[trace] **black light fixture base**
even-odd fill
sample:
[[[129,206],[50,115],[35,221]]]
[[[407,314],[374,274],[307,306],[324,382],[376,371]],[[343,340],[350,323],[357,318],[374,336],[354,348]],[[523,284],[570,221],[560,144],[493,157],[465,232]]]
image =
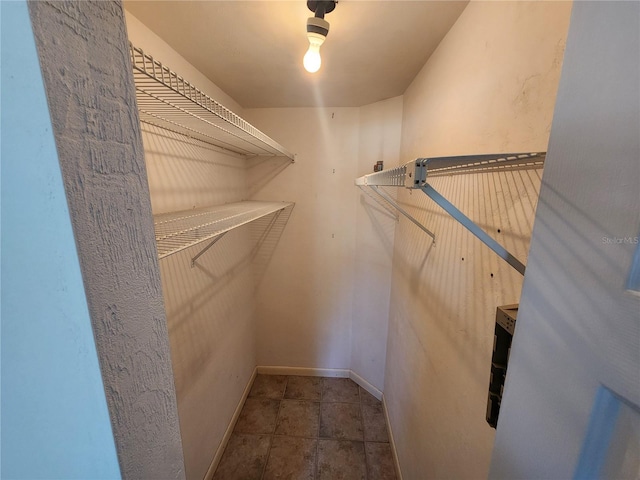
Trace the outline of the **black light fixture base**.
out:
[[[333,0],[308,0],[307,3],[308,8],[314,13],[316,17],[320,18],[324,18],[324,15],[333,11],[335,8],[337,1]]]

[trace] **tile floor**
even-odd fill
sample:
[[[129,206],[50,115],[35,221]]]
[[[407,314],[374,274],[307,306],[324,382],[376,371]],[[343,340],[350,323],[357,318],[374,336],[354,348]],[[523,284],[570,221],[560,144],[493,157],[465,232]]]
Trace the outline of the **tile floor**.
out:
[[[396,476],[381,402],[348,378],[335,378],[269,375],[257,375],[231,437],[214,476],[214,480],[395,480]]]

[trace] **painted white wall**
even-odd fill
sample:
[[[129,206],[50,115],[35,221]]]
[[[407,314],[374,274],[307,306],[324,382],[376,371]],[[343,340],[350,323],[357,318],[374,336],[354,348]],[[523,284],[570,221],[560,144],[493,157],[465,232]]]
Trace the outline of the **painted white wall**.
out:
[[[206,244],[188,249],[161,260],[160,265],[179,415],[187,478],[200,480],[206,474],[256,365],[253,301],[253,272],[251,266],[251,236],[249,227],[242,227],[229,233],[198,259],[195,268],[191,268],[191,260]],[[208,145],[143,123],[142,130],[152,207],[154,214],[169,212],[239,201],[247,198],[246,159],[224,153]],[[213,98],[237,113],[242,114],[240,106],[206,78],[138,20],[127,12],[126,17],[129,37],[133,44],[141,48]]]
[[[17,1],[0,3],[2,42],[2,257],[1,341],[2,379],[2,448],[0,477],[5,478],[120,478],[120,473],[76,248],[41,74],[26,2]]]
[[[485,417],[496,306],[518,302],[522,277],[421,193],[401,190],[398,200],[436,234],[436,245],[420,230],[401,217],[395,235],[389,327],[384,392],[404,478],[480,478],[488,475],[494,432],[486,423]],[[425,156],[546,150],[571,4],[552,2],[471,2],[405,93],[402,126],[401,162]],[[434,178],[431,184],[521,260],[526,262],[541,174],[540,170],[493,174],[479,174]]]
[[[383,391],[386,352],[394,236],[397,219],[397,212],[385,210],[385,203],[380,204],[371,191],[358,192],[356,215],[356,246],[354,260],[354,306],[352,320],[351,369],[357,374],[379,390]],[[386,169],[399,164],[403,97],[395,98],[365,106],[360,108],[359,150],[357,172],[357,177],[373,172],[373,165],[378,161],[383,161]],[[395,188],[386,192],[395,197]]]
[[[602,385],[639,407],[640,401],[640,298],[624,292],[640,225],[640,146],[638,135],[640,128],[640,5],[636,2],[574,2],[566,51],[529,258],[498,427],[490,474],[492,478],[569,478],[573,476],[585,436],[596,391]]]
[[[245,117],[297,154],[296,163],[288,166],[279,159],[259,160],[249,164],[248,188],[254,199],[295,201],[296,206],[256,292],[258,365],[328,369],[349,369],[376,389],[383,390],[393,237],[396,220],[355,187],[354,178],[373,171],[372,164],[381,159],[389,165],[398,163],[402,108],[402,98],[398,97],[360,108],[246,109]]]
[[[355,214],[357,192],[352,182],[357,173],[358,153],[359,109],[355,108],[246,109],[245,116],[249,122],[263,126],[263,130],[298,155],[296,162],[286,167],[275,177],[250,174],[249,188],[256,200],[284,200],[297,202],[292,215],[256,293],[257,334],[259,339],[257,358],[259,365],[349,369],[351,361],[351,321],[353,309],[355,239],[356,235]],[[279,159],[261,161],[252,168],[262,172],[279,169],[282,164]]]

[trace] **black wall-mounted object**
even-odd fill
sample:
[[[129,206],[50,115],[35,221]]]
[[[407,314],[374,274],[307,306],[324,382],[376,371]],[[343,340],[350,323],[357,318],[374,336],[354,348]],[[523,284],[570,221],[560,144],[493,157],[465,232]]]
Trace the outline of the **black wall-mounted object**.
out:
[[[508,363],[513,335],[514,334],[518,308],[518,304],[497,307],[493,349],[486,415],[486,420],[491,427],[496,428],[497,424],[507,370]]]

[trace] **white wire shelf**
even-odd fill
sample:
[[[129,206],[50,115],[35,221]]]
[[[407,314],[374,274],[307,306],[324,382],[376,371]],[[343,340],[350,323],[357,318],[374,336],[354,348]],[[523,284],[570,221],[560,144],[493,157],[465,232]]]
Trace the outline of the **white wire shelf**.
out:
[[[543,168],[546,152],[530,153],[489,154],[483,155],[420,158],[397,167],[365,175],[356,179],[355,184],[361,186],[404,186],[408,188],[422,188],[426,183],[427,177],[434,177],[467,173],[481,173]]]
[[[278,143],[234,113],[205,94],[141,49],[130,44],[130,53],[136,90],[136,98],[141,121],[164,128],[242,155],[284,156],[294,160],[294,155]]]
[[[291,202],[271,202],[243,201],[218,206],[196,209],[172,213],[154,215],[154,222],[158,254],[160,259],[181,251],[205,241],[213,239],[231,230],[278,211],[295,205]]]
[[[524,275],[526,266],[483,230],[455,206],[434,189],[428,182],[429,177],[467,173],[474,173],[508,171],[543,168],[546,152],[532,153],[496,154],[465,156],[420,158],[397,167],[365,175],[356,179],[355,184],[361,188],[367,186],[374,192],[386,201],[431,237],[435,243],[435,234],[429,230],[401,207],[379,187],[383,186],[392,187],[402,187],[421,190],[444,210],[520,273]]]

